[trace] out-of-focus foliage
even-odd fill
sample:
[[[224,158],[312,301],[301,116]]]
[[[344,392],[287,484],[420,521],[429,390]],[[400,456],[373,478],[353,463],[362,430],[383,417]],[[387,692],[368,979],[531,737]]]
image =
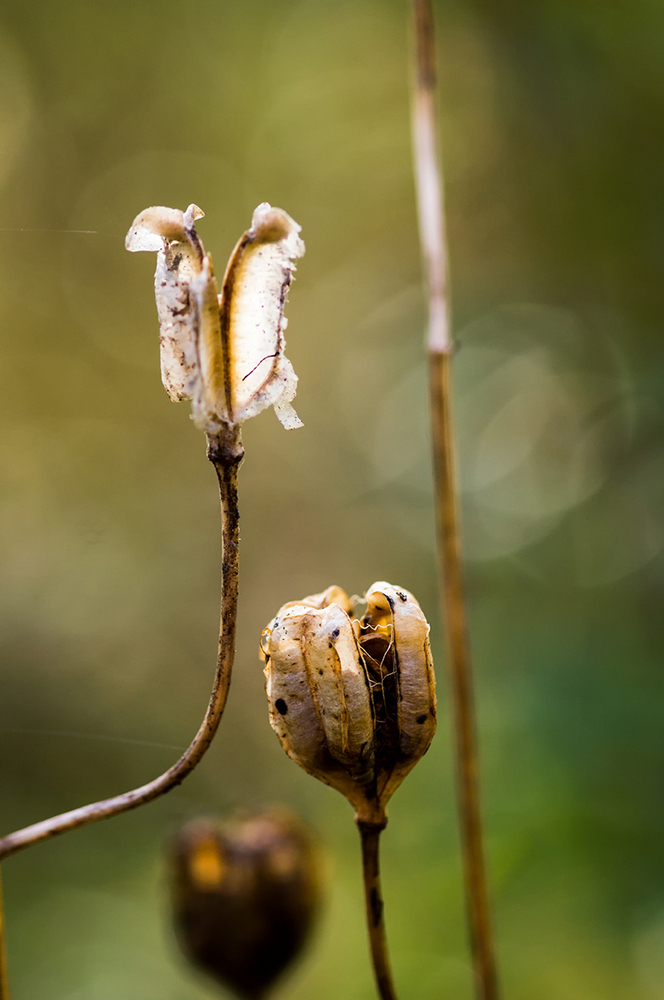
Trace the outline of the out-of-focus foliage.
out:
[[[151,262],[126,255],[122,239],[133,217],[147,204],[202,205],[201,236],[218,261],[224,260],[261,200],[281,206],[302,224],[307,247],[289,303],[289,355],[300,378],[297,405],[305,429],[286,433],[267,412],[245,429],[247,458],[241,474],[242,575],[237,668],[220,736],[204,764],[179,790],[145,809],[40,846],[4,865],[12,979],[17,998],[192,1000],[212,994],[181,965],[167,930],[158,847],[169,828],[189,815],[280,798],[304,812],[334,853],[333,898],[306,961],[281,991],[293,999],[371,998],[355,832],[347,804],[288,762],[267,722],[257,639],[263,624],[291,594],[316,592],[333,580],[352,592],[371,578],[399,579],[436,619],[419,257],[410,166],[405,2],[393,0],[204,0],[119,3],[7,0],[0,15],[1,408],[0,413],[0,820],[3,831],[145,780],[170,763],[195,730],[206,701],[214,663],[219,573],[216,483],[186,408],[169,403],[160,384]],[[456,397],[491,869],[506,996],[514,1000],[659,1000],[664,977],[664,763],[662,646],[662,418],[664,7],[644,0],[599,5],[582,0],[448,0],[437,4],[448,209],[458,356]],[[384,846],[385,895],[396,977],[403,1000],[471,996],[454,809],[449,730],[442,682],[439,733],[429,753],[394,800]],[[444,679],[441,628],[433,628],[434,659]]]

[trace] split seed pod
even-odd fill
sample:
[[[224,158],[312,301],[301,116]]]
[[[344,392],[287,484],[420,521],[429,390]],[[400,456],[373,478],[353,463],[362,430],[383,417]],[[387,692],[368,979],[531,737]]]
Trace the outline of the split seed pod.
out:
[[[304,245],[299,236],[300,226],[283,211],[264,202],[254,211],[251,228],[239,239],[228,263],[220,292],[211,261],[195,229],[195,222],[205,214],[194,204],[184,211],[162,207],[149,207],[136,217],[124,243],[129,251],[156,251],[155,293],[160,329],[161,379],[172,400],[191,399],[194,423],[212,435],[223,426],[236,426],[271,405],[286,428],[302,426],[291,404],[296,392],[297,378],[284,352],[286,323],[284,307],[295,267],[294,260],[304,254]]]
[[[284,605],[262,634],[261,648],[265,663],[270,720],[287,754],[311,774],[342,792],[355,807],[357,820],[381,824],[385,821],[385,805],[402,780],[428,749],[436,728],[435,681],[429,643],[429,626],[415,598],[404,589],[379,581],[366,592],[366,612],[361,619],[351,618],[351,603],[342,588],[330,587],[326,592]]]
[[[260,999],[300,951],[308,935],[318,907],[320,895],[320,853],[307,826],[285,808],[272,808],[226,823],[200,818],[184,826],[173,839],[169,857],[176,932],[183,950],[192,963],[243,998]]]

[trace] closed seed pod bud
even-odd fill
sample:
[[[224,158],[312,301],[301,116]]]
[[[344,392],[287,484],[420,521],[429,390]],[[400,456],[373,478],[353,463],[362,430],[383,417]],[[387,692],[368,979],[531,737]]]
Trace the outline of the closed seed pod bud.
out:
[[[169,858],[173,912],[177,936],[185,954],[194,965],[247,1000],[261,999],[300,951],[310,931],[320,899],[320,852],[308,827],[293,814],[282,808],[271,808],[227,822],[199,818],[184,826],[173,838]]]
[[[321,594],[286,604],[263,632],[261,647],[265,665],[270,721],[287,753],[308,772],[342,792],[355,807],[358,820],[380,824],[385,821],[385,806],[396,788],[429,747],[436,728],[435,682],[428,637],[429,626],[415,598],[403,589],[379,581],[366,592],[366,612],[361,619],[351,617],[351,603],[341,588],[332,587]]]

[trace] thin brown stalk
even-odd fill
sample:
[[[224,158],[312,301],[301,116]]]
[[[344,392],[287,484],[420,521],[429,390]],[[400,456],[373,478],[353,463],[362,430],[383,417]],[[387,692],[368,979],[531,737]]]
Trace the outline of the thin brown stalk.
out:
[[[443,612],[446,625],[456,746],[457,788],[468,915],[477,997],[481,1000],[497,1000],[499,992],[484,853],[472,670],[464,592],[451,395],[451,358],[453,349],[450,328],[443,192],[438,154],[435,99],[436,77],[435,35],[431,0],[412,0],[415,26],[415,78],[413,100],[413,141],[420,230],[429,294],[429,320],[428,347],[439,566]]]
[[[361,840],[363,879],[364,885],[366,918],[373,966],[377,989],[381,1000],[397,1000],[389,959],[384,919],[384,907],[381,889],[379,858],[379,846],[380,836],[385,824],[368,823],[357,820]]]
[[[10,1000],[10,994],[7,967],[6,932],[1,873],[0,874],[0,1000]]]
[[[222,525],[222,563],[221,618],[217,665],[212,692],[203,721],[190,746],[173,766],[154,780],[135,789],[64,813],[0,838],[0,858],[61,833],[131,810],[154,800],[181,783],[196,767],[209,747],[217,729],[226,703],[234,658],[237,611],[239,566],[239,520],[237,486],[238,470],[243,454],[238,430],[231,428],[228,434],[208,438],[208,456],[216,469],[219,485]]]

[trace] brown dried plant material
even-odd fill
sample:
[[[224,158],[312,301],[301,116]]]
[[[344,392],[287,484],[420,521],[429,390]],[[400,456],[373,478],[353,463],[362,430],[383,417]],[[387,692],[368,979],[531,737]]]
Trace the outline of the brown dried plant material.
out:
[[[284,606],[262,634],[261,647],[265,663],[270,720],[287,754],[308,772],[342,792],[355,807],[358,821],[384,824],[386,803],[403,779],[428,749],[436,727],[435,682],[428,638],[429,626],[415,598],[403,589],[379,581],[366,594],[367,611],[361,619],[351,618],[348,596],[338,587]]]
[[[198,967],[241,996],[255,1000],[263,996],[300,951],[311,929],[321,896],[319,851],[307,826],[286,809],[273,807],[226,823],[200,818],[184,826],[173,839],[170,856],[173,910],[178,938],[185,954]]]
[[[305,247],[299,236],[300,227],[284,212],[265,203],[258,206],[253,215],[251,228],[240,239],[229,261],[224,279],[221,306],[222,322],[227,329],[227,347],[230,357],[229,363],[231,422],[242,422],[272,404],[281,423],[289,429],[301,426],[301,422],[290,404],[295,395],[297,380],[291,364],[284,356],[286,319],[283,314],[285,301],[295,268],[294,261],[303,255]]]
[[[196,205],[190,205],[185,213],[179,210],[162,207],[151,207],[140,213],[134,221],[125,241],[126,248],[131,251],[157,251],[157,263],[155,275],[155,293],[160,329],[160,353],[162,381],[171,399],[177,401],[190,398],[189,385],[196,369],[196,354],[192,329],[192,312],[190,306],[189,286],[194,277],[201,272],[204,250],[194,228],[195,221],[205,215]]]
[[[281,423],[289,429],[302,426],[291,404],[296,392],[297,378],[285,354],[285,304],[295,268],[294,261],[304,254],[304,245],[299,236],[300,226],[283,211],[264,202],[254,211],[251,228],[243,234],[230,257],[220,292],[211,261],[195,231],[195,221],[204,214],[193,204],[184,212],[162,207],[147,208],[134,221],[125,241],[129,251],[157,251],[155,291],[159,321],[162,382],[173,400],[191,399],[194,423],[209,434],[216,434],[222,426],[237,426],[272,404]]]

